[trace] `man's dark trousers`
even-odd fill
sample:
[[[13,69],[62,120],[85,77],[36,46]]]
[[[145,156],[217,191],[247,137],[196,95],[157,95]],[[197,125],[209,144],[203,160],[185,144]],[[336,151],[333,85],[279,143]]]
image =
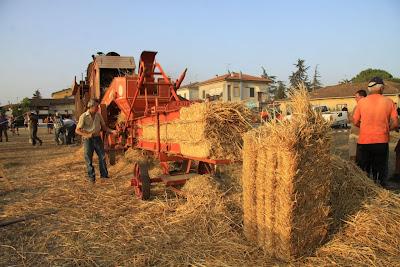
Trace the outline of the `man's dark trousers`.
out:
[[[386,168],[388,160],[388,143],[381,143],[377,144],[357,144],[357,163],[360,168],[368,173],[372,172],[373,180],[382,185],[386,182],[387,177],[387,172]]]
[[[31,126],[30,129],[30,133],[32,141],[32,145],[36,145],[36,141],[37,141],[41,144],[42,143],[41,138],[40,140],[37,136],[38,127],[36,126]]]

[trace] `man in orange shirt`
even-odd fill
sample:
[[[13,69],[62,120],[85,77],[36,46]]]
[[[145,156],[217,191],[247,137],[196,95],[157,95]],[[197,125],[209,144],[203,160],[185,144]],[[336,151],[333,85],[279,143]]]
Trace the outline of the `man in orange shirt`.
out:
[[[354,126],[360,127],[360,133],[357,146],[357,163],[359,167],[368,173],[372,170],[373,179],[378,183],[384,185],[387,174],[386,168],[388,160],[388,154],[389,132],[398,128],[398,116],[394,102],[388,98],[383,96],[384,84],[383,80],[379,77],[374,77],[368,84],[369,95],[358,102],[353,117]]]

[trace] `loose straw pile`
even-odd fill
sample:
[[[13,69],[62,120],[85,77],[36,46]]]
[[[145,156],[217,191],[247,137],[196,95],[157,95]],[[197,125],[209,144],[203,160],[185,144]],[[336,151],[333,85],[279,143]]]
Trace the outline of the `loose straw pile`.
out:
[[[331,240],[326,244],[317,250],[315,256],[308,258],[298,265],[326,266],[398,266],[400,261],[400,235],[399,231],[400,227],[400,198],[398,194],[395,194],[375,185],[368,177],[351,163],[345,161],[333,156],[334,167],[336,171],[333,190],[331,201],[333,213],[333,222],[331,226],[332,231]]]

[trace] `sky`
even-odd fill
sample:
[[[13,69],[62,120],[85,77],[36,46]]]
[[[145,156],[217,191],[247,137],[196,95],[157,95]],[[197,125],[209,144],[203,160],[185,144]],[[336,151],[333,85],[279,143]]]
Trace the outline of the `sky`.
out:
[[[114,51],[124,56],[134,56],[136,63],[142,50],[158,51],[157,60],[171,77],[176,79],[187,66],[188,72],[184,83],[205,80],[224,73],[228,70],[261,76],[263,65],[269,75],[276,75],[278,80],[287,81],[298,58],[302,58],[310,68],[308,76],[312,77],[314,68],[317,64],[323,85],[335,84],[345,78],[349,79],[365,68],[382,68],[400,78],[400,0],[331,1],[311,0],[261,1],[209,0],[187,1],[170,0],[166,1],[87,1],[41,1],[0,0],[0,104],[15,103],[26,97],[31,97],[35,90],[39,89],[44,97],[50,97],[52,92],[69,87],[76,75],[79,79],[85,71],[92,55],[99,51],[105,52]]]

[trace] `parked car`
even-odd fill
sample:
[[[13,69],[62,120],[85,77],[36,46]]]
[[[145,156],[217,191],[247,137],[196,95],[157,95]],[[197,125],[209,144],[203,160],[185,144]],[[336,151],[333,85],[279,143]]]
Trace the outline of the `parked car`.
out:
[[[348,121],[348,112],[346,111],[329,111],[328,107],[326,106],[314,106],[313,109],[318,112],[321,112],[324,119],[331,124],[332,127],[343,127],[343,128],[347,127]]]
[[[348,123],[348,112],[346,111],[329,111],[328,107],[326,106],[313,106],[313,110],[317,112],[321,112],[322,116],[326,121],[330,123],[331,127],[341,127],[346,128]],[[292,116],[291,114],[284,117],[285,120],[290,120]]]

